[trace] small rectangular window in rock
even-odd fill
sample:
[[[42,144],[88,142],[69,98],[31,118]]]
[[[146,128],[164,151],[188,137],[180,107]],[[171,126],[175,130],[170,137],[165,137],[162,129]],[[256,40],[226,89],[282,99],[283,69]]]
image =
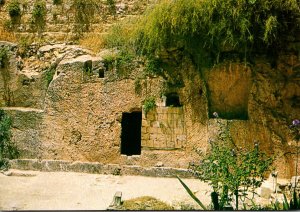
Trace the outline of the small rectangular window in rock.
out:
[[[100,69],[99,68],[98,73],[99,78],[104,78],[105,77],[104,73],[104,69]]]

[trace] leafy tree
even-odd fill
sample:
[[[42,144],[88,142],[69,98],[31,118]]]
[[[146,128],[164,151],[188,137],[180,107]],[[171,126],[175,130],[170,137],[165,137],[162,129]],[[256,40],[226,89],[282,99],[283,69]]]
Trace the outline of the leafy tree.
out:
[[[223,52],[234,52],[240,57],[245,60],[257,53],[273,56],[286,47],[287,40],[295,37],[300,25],[299,19],[300,11],[299,0],[200,0],[161,0],[158,4],[150,8],[141,19],[137,31],[137,48],[139,52],[148,55],[156,55],[165,49],[172,48],[182,49],[186,54],[191,56],[195,64],[201,67],[211,65],[219,62],[223,56]]]
[[[11,142],[11,134],[10,130],[11,126],[12,123],[10,117],[3,111],[5,110],[0,109],[0,169],[3,168],[7,168],[8,164],[7,160],[5,159],[12,159],[18,156],[18,152],[15,146]]]
[[[208,182],[213,188],[214,192],[212,193],[212,197],[215,209],[221,209],[235,198],[235,206],[238,210],[238,200],[241,199],[248,198],[248,194],[249,192],[253,194],[252,199],[254,196],[254,190],[262,184],[266,171],[268,171],[273,161],[273,158],[267,157],[267,155],[259,150],[259,146],[257,142],[251,150],[240,148],[236,146],[229,132],[229,126],[225,124],[218,118],[217,122],[220,127],[215,140],[210,142],[211,147],[209,152],[205,155],[200,152],[198,153],[203,157],[199,164],[191,164],[190,167],[195,174],[201,181]]]

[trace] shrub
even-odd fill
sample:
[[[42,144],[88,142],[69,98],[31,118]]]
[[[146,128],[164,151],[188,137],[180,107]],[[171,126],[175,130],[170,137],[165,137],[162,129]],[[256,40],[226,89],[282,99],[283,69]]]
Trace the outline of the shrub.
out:
[[[132,55],[128,52],[123,51],[119,51],[119,52],[112,54],[106,55],[104,58],[104,64],[107,69],[112,69],[116,70],[118,77],[123,77],[128,76],[128,75],[134,67],[133,63],[134,57],[134,55]]]
[[[32,25],[34,29],[41,33],[41,31],[45,28],[46,22],[46,13],[47,15],[46,2],[43,0],[35,0],[32,13]]]
[[[146,115],[148,112],[156,107],[155,98],[153,97],[148,97],[144,100],[143,104],[143,108]]]
[[[5,68],[7,66],[8,58],[8,52],[6,48],[1,48],[0,51],[0,68]]]
[[[8,8],[8,12],[11,18],[17,17],[21,15],[21,13],[20,4],[18,0],[14,0],[10,2],[9,1]]]
[[[0,0],[0,7],[4,5],[5,4],[5,0]]]
[[[122,209],[127,210],[173,210],[173,207],[153,197],[148,196],[145,196],[136,198],[133,199],[125,200],[123,204],[122,205]]]
[[[116,9],[115,0],[108,0],[106,1],[109,9],[109,12],[114,15],[116,14]]]
[[[53,0],[53,5],[61,5],[63,0]]]
[[[21,11],[20,4],[18,0],[11,0],[13,1],[9,2],[8,7],[8,12],[11,19],[11,23],[13,24],[17,24],[19,22],[21,15]]]
[[[156,55],[165,49],[172,48],[182,49],[186,55],[190,55],[193,59],[195,64],[202,66],[209,66],[219,62],[222,52],[227,51],[236,52],[242,56],[246,60],[256,53],[264,54],[266,53],[276,55],[276,52],[280,51],[286,47],[287,36],[295,36],[300,23],[298,18],[300,13],[299,0],[226,0],[205,0],[201,1],[187,0],[161,0],[158,4],[148,10],[139,22],[138,26],[137,47],[140,52],[144,54]]]
[[[51,68],[53,67],[49,68],[50,69],[46,70],[45,75],[45,77],[47,88],[53,79],[53,77],[55,73],[55,68]]]
[[[78,37],[81,37],[83,33],[84,32],[88,31],[90,28],[91,23],[93,19],[95,12],[97,8],[97,3],[93,0],[73,0],[72,9],[73,7],[74,14],[75,16],[74,31]]]
[[[228,124],[224,124],[221,119],[217,119],[217,123],[219,126],[219,130],[215,139],[210,141],[210,151],[205,156],[202,152],[198,152],[202,158],[199,164],[194,163],[190,164],[190,168],[198,179],[202,181],[207,182],[211,185],[214,191],[212,194],[212,201],[216,210],[221,210],[235,199],[235,205],[237,211],[238,209],[238,200],[241,198],[246,198],[249,192],[253,194],[254,198],[255,189],[260,186],[264,180],[265,173],[269,170],[274,158],[269,157],[264,153],[260,151],[258,143],[255,143],[254,148],[248,149],[243,149],[237,146],[231,137]],[[214,113],[216,117],[218,114]]]
[[[28,51],[29,47],[33,41],[31,37],[21,37],[19,40],[19,41],[18,45],[19,43],[18,53],[20,56],[24,58],[26,56],[27,56]]]
[[[17,148],[12,144],[11,139],[11,131],[10,133],[11,123],[12,123],[10,118],[1,108],[0,111],[0,169],[3,169],[8,168],[8,164],[7,159],[12,159],[18,157],[18,153],[19,155]]]

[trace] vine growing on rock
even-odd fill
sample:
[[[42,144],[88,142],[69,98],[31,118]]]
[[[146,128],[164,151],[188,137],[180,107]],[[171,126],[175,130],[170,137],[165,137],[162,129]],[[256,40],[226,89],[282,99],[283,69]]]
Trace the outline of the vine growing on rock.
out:
[[[3,96],[4,102],[6,106],[11,106],[13,103],[12,93],[10,87],[9,83],[10,79],[9,64],[9,57],[7,48],[2,47],[0,50],[0,69],[1,77],[3,81],[4,92]]]
[[[3,111],[5,110],[0,109],[0,169],[7,169],[8,167],[8,160],[6,159],[12,159],[18,157],[19,153],[16,147],[11,141],[11,132],[10,132],[12,121],[11,123],[11,118]]]

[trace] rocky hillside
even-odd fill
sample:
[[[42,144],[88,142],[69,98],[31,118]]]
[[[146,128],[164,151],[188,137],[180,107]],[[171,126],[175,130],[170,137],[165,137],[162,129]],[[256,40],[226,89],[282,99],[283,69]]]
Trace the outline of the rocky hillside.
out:
[[[285,45],[290,47],[278,56],[275,67],[263,54],[254,57],[252,63],[244,63],[239,60],[227,59],[201,73],[197,70],[191,58],[182,56],[178,49],[169,49],[160,56],[174,76],[181,79],[180,86],[168,86],[168,80],[164,77],[145,72],[149,66],[142,60],[133,60],[127,63],[128,59],[123,54],[120,60],[117,49],[101,49],[97,53],[83,47],[78,40],[71,40],[79,36],[85,37],[105,33],[112,24],[126,17],[134,16],[144,11],[146,5],[153,3],[149,1],[117,1],[113,6],[107,1],[94,1],[90,4],[96,6],[94,11],[87,19],[78,17],[75,1],[63,1],[57,5],[50,1],[46,1],[45,25],[37,30],[30,28],[35,3],[31,0],[26,3],[20,1],[20,18],[17,23],[6,22],[12,20],[9,14],[9,6],[13,0],[7,1],[1,8],[1,21],[15,35],[15,42],[0,42],[0,48],[7,56],[7,60],[1,60],[0,91],[0,107],[4,108],[13,118],[13,140],[17,145],[21,153],[20,158],[25,159],[82,161],[119,164],[148,167],[155,166],[164,166],[187,169],[189,162],[199,160],[195,150],[207,151],[208,141],[218,127],[212,113],[217,112],[222,120],[229,125],[232,136],[238,145],[250,148],[258,141],[262,149],[270,156],[276,156],[275,165],[280,177],[289,177],[295,174],[295,142],[288,127],[294,119],[299,118],[300,106],[300,36]],[[39,36],[38,40],[24,44],[20,38],[24,36]],[[146,102],[150,105],[152,97],[155,106],[145,111]],[[132,141],[137,139],[138,143],[133,148],[126,140]],[[135,133],[138,137],[129,137]]]

